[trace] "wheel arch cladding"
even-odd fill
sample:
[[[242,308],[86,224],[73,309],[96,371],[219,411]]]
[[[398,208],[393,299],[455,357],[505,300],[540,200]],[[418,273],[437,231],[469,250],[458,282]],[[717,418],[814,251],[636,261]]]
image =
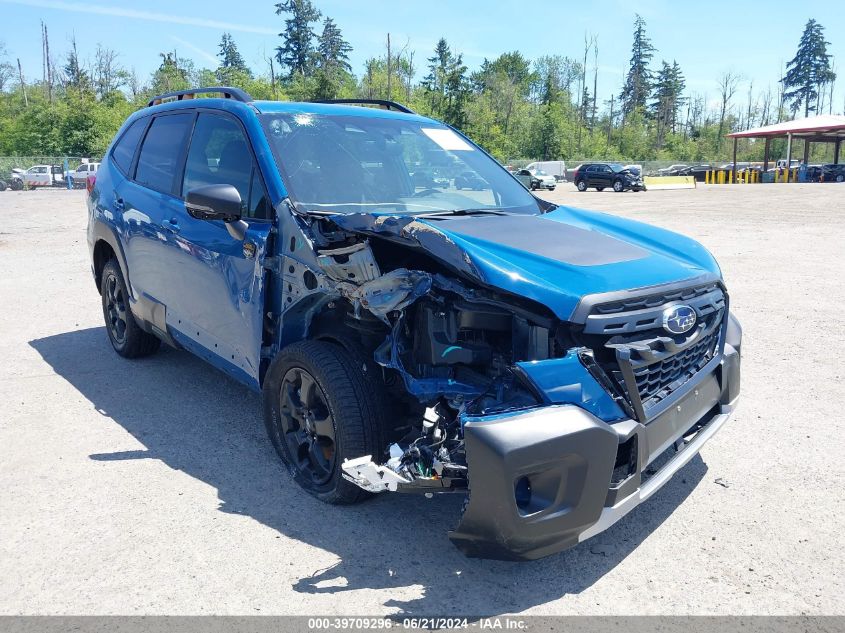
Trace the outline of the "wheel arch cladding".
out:
[[[98,239],[94,247],[93,258],[95,281],[99,292],[101,290],[102,280],[102,273],[108,261],[116,257],[114,248],[105,239]]]

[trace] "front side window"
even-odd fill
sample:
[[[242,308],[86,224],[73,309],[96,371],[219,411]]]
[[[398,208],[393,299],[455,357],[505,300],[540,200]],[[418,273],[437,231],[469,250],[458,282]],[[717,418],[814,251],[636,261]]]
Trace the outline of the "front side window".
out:
[[[190,133],[194,117],[194,113],[179,113],[181,114],[157,116],[153,121],[145,137],[138,160],[135,179],[138,184],[162,193],[172,193],[177,166]]]
[[[248,217],[268,217],[266,197],[247,140],[240,125],[233,119],[227,116],[203,112],[199,115],[194,131],[187,159],[182,187],[183,196],[192,189],[206,185],[225,184],[234,186],[238,191],[244,204],[244,214]]]
[[[327,115],[311,113],[268,113],[261,116],[263,126],[290,197],[300,209],[342,213],[375,212],[398,214],[418,214],[470,210],[499,210],[512,213],[539,214],[539,203],[519,183],[491,158],[447,127],[433,122],[373,116]],[[467,186],[468,173],[472,178],[472,186]]]

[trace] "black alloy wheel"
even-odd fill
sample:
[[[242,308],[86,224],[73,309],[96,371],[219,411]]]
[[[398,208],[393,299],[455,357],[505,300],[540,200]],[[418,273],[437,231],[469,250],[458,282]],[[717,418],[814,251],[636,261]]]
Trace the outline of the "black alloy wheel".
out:
[[[325,484],[332,478],[336,465],[336,441],[334,421],[325,395],[313,376],[302,367],[293,367],[287,371],[282,381],[280,391],[280,420],[289,455],[295,460],[295,466],[299,472],[317,486]]]
[[[122,285],[117,278],[113,271],[108,271],[104,281],[104,286],[105,294],[104,299],[106,318],[106,324],[109,330],[110,336],[117,346],[123,346],[126,341],[127,319],[127,306],[126,299]]]

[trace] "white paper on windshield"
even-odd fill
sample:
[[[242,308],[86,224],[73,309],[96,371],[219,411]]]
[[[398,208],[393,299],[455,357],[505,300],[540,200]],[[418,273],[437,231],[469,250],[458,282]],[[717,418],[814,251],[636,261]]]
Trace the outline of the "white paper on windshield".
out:
[[[422,128],[422,132],[443,149],[449,151],[472,151],[473,147],[471,146],[451,129],[445,128]]]

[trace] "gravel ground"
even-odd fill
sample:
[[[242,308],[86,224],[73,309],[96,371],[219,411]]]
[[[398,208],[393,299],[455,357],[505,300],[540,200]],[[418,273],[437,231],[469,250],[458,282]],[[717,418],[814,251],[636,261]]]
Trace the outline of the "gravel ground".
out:
[[[264,435],[258,397],[186,353],[167,350],[145,361],[123,361],[110,350],[89,266],[85,234],[84,192],[7,192],[0,194],[0,301],[0,496],[0,614],[507,614],[796,614],[845,613],[842,550],[845,408],[842,358],[845,354],[845,185],[772,185],[638,193],[577,193],[568,185],[547,196],[555,201],[621,214],[684,232],[702,241],[719,259],[745,333],[742,402],[734,419],[660,492],[613,528],[570,551],[528,564],[464,559],[445,535],[458,516],[460,499],[386,495],[354,508],[330,508],[310,498],[288,480]]]

